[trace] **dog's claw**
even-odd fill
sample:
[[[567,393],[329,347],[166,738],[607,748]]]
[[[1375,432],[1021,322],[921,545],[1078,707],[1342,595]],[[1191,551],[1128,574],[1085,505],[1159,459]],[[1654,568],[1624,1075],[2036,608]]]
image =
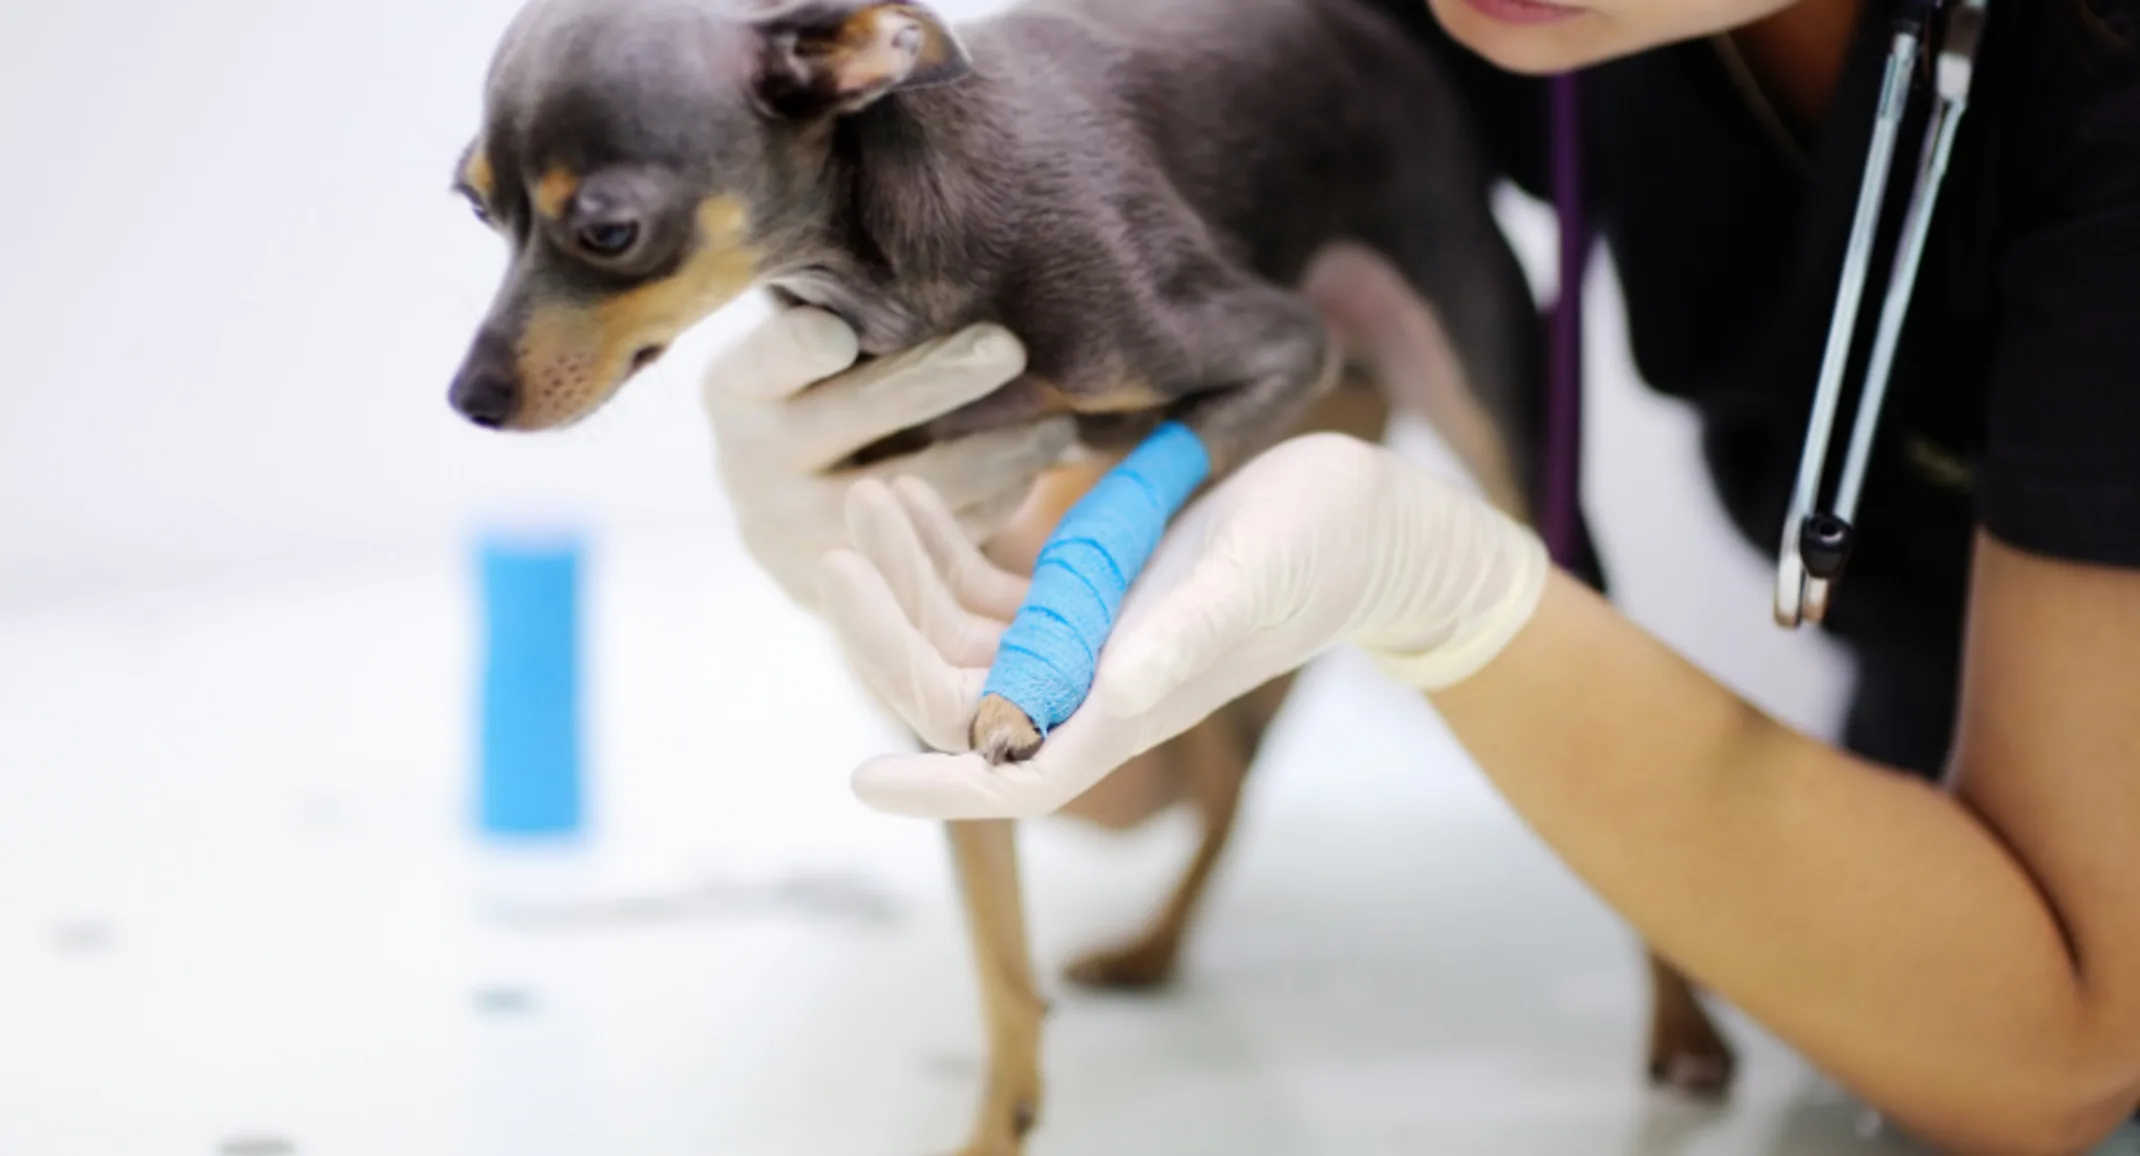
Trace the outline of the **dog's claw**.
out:
[[[1651,1081],[1654,1085],[1699,1099],[1709,1100],[1723,1098],[1732,1083],[1732,1065],[1727,1057],[1680,1055],[1653,1061],[1650,1070]]]
[[[1727,1094],[1735,1078],[1736,1057],[1710,1024],[1703,1023],[1678,1030],[1660,1030],[1653,1039],[1648,1070],[1650,1081],[1654,1086],[1700,1100],[1719,1100]]]

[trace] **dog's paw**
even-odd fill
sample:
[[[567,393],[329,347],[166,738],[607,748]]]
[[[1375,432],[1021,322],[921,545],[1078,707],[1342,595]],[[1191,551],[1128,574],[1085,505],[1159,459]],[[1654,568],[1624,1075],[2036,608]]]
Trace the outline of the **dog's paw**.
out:
[[[1705,1015],[1667,1017],[1653,1026],[1648,1067],[1649,1080],[1655,1086],[1696,1099],[1715,1100],[1723,1098],[1731,1088],[1736,1072],[1736,1056]]]
[[[998,1142],[971,1146],[960,1151],[956,1156],[1023,1156],[1025,1148],[1022,1142],[1014,1141]]]
[[[1042,1101],[1042,1084],[1037,1066],[999,1053],[994,1059],[977,1121],[968,1143],[957,1156],[1023,1156],[1027,1137],[1037,1125]]]
[[[1042,741],[1041,734],[1024,712],[1004,698],[992,694],[983,698],[971,727],[970,738],[973,747],[993,766],[1025,761],[1038,751]]]
[[[1030,1098],[1020,1097],[1007,1104],[1007,1119],[990,1119],[984,1123],[984,1137],[975,1139],[956,1156],[1023,1156],[1026,1147],[1025,1138],[1038,1123],[1037,1091]],[[1001,1131],[1007,1124],[1007,1131]]]
[[[1066,971],[1066,978],[1076,985],[1093,990],[1123,992],[1147,992],[1166,986],[1174,977],[1177,952],[1172,944],[1147,942],[1121,949],[1097,952],[1073,963]]]

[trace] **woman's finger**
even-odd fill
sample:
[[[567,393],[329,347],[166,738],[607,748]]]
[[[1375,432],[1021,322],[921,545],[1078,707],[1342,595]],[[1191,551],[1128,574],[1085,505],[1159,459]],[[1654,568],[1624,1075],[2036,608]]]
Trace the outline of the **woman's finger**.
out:
[[[850,787],[867,807],[887,814],[944,821],[967,821],[1036,818],[1058,809],[1057,792],[1031,764],[993,766],[976,753],[886,756],[862,764],[853,774]]]
[[[993,767],[976,754],[888,756],[863,764],[853,775],[852,787],[860,800],[873,809],[903,816],[952,821],[1035,818],[1056,812],[1079,798],[1120,766],[1183,730],[1228,700],[1221,698],[1194,718],[1185,717],[1177,724],[1114,716],[1089,702],[1045,740],[1039,752],[1026,762]]]
[[[781,401],[851,367],[859,354],[856,333],[835,315],[810,307],[796,307],[775,314],[716,355],[702,376],[704,404],[710,409]]]
[[[906,507],[886,485],[867,480],[850,488],[847,506],[847,522],[851,543],[881,574],[904,615],[949,662],[962,667],[986,666],[993,662],[1003,624],[977,616],[960,605],[922,541]]]
[[[1042,473],[1059,462],[1076,439],[1075,425],[1069,418],[1051,417],[1040,421],[979,432],[932,444],[911,456],[874,466],[867,472],[888,481],[901,477],[915,477],[925,482],[955,511],[1014,494],[1022,500]]]
[[[1031,583],[989,562],[936,492],[917,478],[906,477],[894,483],[893,491],[907,512],[914,533],[960,604],[975,613],[1006,625],[1016,616],[1028,593]]]
[[[828,619],[852,665],[871,690],[903,719],[923,742],[937,750],[958,751],[970,748],[970,722],[986,678],[986,669],[956,667],[908,621],[883,576],[863,555],[845,549],[830,552],[820,562],[821,598]]]
[[[1007,489],[993,496],[964,506],[954,512],[955,529],[969,542],[983,543],[993,541],[1012,525],[1027,504],[1027,490]]]
[[[922,424],[994,392],[1023,372],[1025,356],[1022,344],[998,326],[976,326],[959,333],[865,363],[802,392],[781,406],[770,442],[786,447],[792,468],[825,470],[888,436]]]
[[[862,802],[874,809],[896,815],[950,821],[1032,818],[1051,814],[1072,803],[1130,760],[1179,735],[1286,667],[1261,654],[1207,670],[1183,684],[1161,712],[1126,718],[1091,700],[1046,739],[1038,753],[1026,762],[994,767],[977,755],[897,755],[872,760],[856,770],[851,786]]]

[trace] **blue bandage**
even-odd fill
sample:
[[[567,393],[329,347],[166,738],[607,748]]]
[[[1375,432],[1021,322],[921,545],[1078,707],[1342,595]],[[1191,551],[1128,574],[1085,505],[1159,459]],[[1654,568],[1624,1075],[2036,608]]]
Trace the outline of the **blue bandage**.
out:
[[[1095,679],[1098,655],[1113,627],[1122,599],[1162,538],[1171,518],[1210,473],[1209,454],[1198,436],[1180,423],[1166,422],[1067,512],[1039,555],[1027,600],[999,643],[999,652],[985,689],[1017,706],[1044,735],[1061,724],[1083,703]]]

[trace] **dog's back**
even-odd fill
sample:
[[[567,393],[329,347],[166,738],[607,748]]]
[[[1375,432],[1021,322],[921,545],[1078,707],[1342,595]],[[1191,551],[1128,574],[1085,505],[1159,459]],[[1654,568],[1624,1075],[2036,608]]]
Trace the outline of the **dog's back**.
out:
[[[875,218],[898,275],[877,287],[879,302],[904,314],[875,336],[886,349],[981,319],[1003,321],[1029,343],[1035,379],[1074,393],[1086,381],[1127,376],[1149,381],[1178,367],[1176,333],[1152,325],[1170,302],[1195,298],[1225,266],[1290,289],[1316,253],[1334,240],[1355,240],[1383,254],[1437,309],[1475,393],[1505,434],[1527,426],[1539,387],[1539,331],[1527,284],[1490,212],[1490,179],[1461,100],[1427,47],[1360,0],[1030,0],[963,29],[977,75],[948,89],[913,93],[856,136],[856,168],[894,209]],[[1016,417],[1032,400],[1014,389],[931,429],[943,437]],[[919,207],[920,188],[938,200],[930,212]]]
[[[1446,200],[1484,197],[1487,183],[1459,103],[1425,50],[1379,13],[1355,0],[1029,0],[1012,11],[969,30],[978,61],[1015,61],[992,79],[994,97],[1031,111],[1016,122],[1035,146],[1070,157],[1104,149],[1085,177],[1138,184],[1158,174],[1258,274],[1282,283],[1294,282],[1312,251],[1335,233],[1380,243],[1399,218],[1436,215]]]

